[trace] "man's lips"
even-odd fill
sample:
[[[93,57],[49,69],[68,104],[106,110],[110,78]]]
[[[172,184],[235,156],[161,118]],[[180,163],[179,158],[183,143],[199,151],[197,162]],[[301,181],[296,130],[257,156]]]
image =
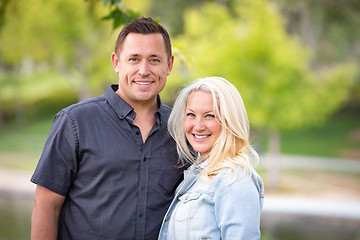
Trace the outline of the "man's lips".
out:
[[[134,81],[135,84],[144,86],[152,84],[152,82],[144,81]]]

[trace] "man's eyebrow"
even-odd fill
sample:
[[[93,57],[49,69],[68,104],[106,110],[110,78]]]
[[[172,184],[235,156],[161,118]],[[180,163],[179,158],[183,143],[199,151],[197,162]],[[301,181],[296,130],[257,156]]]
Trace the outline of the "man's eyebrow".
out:
[[[128,54],[127,57],[136,57],[140,56],[140,54],[134,53],[130,53],[132,54]]]
[[[157,54],[152,54],[149,56],[154,57],[159,57],[160,59],[161,56]]]
[[[131,53],[126,56],[127,58],[132,57],[138,57],[143,55],[136,53]],[[156,54],[150,54],[149,58],[150,57],[151,58],[155,57],[161,59],[163,59],[160,55]]]

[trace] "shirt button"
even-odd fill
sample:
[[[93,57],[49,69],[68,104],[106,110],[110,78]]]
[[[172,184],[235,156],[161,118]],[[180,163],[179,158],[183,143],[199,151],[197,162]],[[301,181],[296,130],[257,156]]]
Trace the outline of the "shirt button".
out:
[[[142,185],[141,190],[145,190],[145,188],[147,187],[143,186]]]
[[[136,131],[136,135],[139,135],[141,133],[138,131]]]
[[[141,218],[142,216],[143,218],[143,214],[141,212],[138,216]]]
[[[145,156],[143,159],[144,162],[147,160]]]

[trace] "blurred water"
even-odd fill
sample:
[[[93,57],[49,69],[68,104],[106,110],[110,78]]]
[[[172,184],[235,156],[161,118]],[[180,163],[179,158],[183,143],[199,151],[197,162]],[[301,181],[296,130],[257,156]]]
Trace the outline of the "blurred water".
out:
[[[309,197],[267,196],[265,198],[261,223],[263,235],[262,239],[267,240],[279,239],[304,240],[320,239],[333,240],[360,240],[360,202],[356,201],[337,201],[326,199],[318,199]]]
[[[360,240],[360,219],[337,218],[320,216],[302,215],[294,215],[282,213],[280,214],[270,214],[264,213],[262,216],[261,226],[262,232],[262,240]]]
[[[33,203],[30,199],[14,199],[6,197],[0,197],[0,240],[26,240],[30,239],[30,231],[31,215]]]
[[[273,212],[265,209],[262,214],[261,224],[262,236],[262,240],[320,240],[324,239],[329,240],[360,240],[360,219],[329,216],[331,217],[307,214],[300,214],[281,212]],[[13,199],[6,196],[3,199],[0,195],[0,240],[21,240],[30,239],[30,221],[33,201],[29,199]]]
[[[313,198],[306,196],[299,198],[272,196],[265,193],[265,198],[261,221],[262,240],[360,240],[360,201],[345,202],[346,196],[341,197],[344,201],[339,200],[335,201]],[[29,182],[32,173],[0,169],[0,240],[17,240],[30,239],[30,231],[31,215],[35,185]],[[281,160],[282,167],[300,169],[317,169],[340,170],[346,173],[360,173],[360,161],[339,160],[316,158],[308,158],[292,156],[283,156]],[[358,185],[353,189],[358,189]],[[333,194],[339,194],[337,191]]]

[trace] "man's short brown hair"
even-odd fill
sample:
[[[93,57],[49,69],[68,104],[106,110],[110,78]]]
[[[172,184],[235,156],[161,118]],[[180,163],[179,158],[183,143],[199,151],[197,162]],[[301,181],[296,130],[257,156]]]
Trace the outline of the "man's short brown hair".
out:
[[[151,18],[141,17],[143,18],[136,18],[134,19],[124,26],[119,35],[116,42],[115,47],[115,54],[119,57],[120,53],[120,49],[122,44],[129,33],[152,34],[156,33],[160,33],[163,37],[165,45],[168,58],[168,60],[171,58],[172,54],[170,37],[166,29],[158,23],[156,22]]]

